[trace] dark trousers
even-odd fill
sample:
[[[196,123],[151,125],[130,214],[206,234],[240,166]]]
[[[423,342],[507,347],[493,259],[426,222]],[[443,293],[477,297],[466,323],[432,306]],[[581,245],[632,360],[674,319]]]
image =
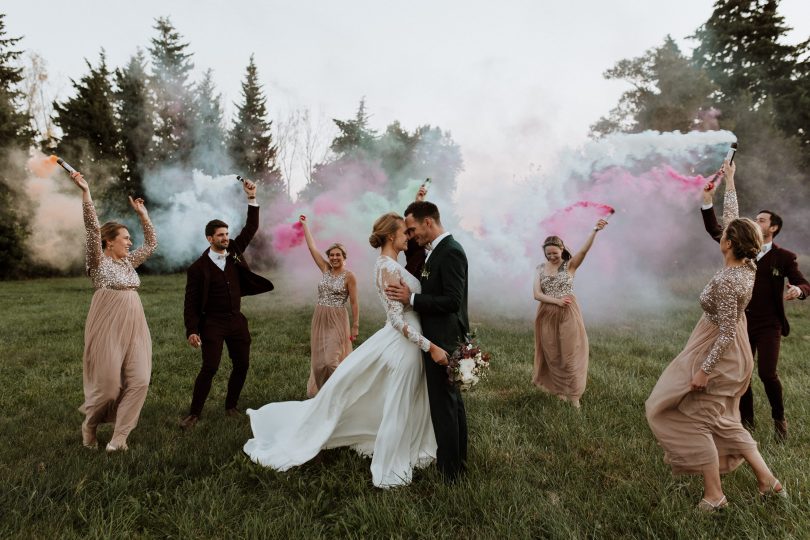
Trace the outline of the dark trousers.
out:
[[[425,367],[431,418],[437,443],[437,468],[447,480],[455,480],[463,473],[466,467],[467,453],[467,424],[465,408],[460,392],[456,387],[449,384],[446,368],[435,363],[427,353],[423,353]]]
[[[764,386],[765,391],[771,407],[771,412],[773,420],[784,420],[784,410],[782,385],[777,372],[777,366],[781,341],[781,326],[772,326],[749,328],[748,334],[753,354],[756,358],[758,375]],[[754,406],[752,389],[750,384],[745,394],[741,397],[740,404],[741,421],[745,424],[754,426]]]
[[[241,313],[229,316],[208,316],[201,326],[201,333],[202,366],[195,382],[192,401],[189,414],[199,416],[210,391],[213,379],[218,370],[220,364],[223,344],[227,345],[229,355],[232,361],[232,369],[228,383],[228,388],[225,404],[225,409],[236,408],[248,371],[251,339],[246,318]]]

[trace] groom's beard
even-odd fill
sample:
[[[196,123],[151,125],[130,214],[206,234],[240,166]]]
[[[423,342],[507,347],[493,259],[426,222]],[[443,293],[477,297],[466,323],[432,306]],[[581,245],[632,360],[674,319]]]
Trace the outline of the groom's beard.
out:
[[[217,251],[227,251],[228,243],[227,241],[223,243],[221,242],[216,242],[211,244],[212,249],[216,250]]]

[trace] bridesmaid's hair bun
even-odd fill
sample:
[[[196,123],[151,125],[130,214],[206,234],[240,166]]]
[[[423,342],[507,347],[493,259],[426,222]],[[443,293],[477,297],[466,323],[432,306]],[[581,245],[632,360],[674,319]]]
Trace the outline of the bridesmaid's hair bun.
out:
[[[755,259],[760,250],[763,241],[761,229],[755,222],[748,218],[739,218],[731,221],[726,228],[725,233],[726,239],[731,242],[731,248],[734,255],[737,259]]]
[[[126,226],[117,222],[111,221],[103,224],[100,228],[100,234],[102,242],[102,249],[106,249],[107,243],[115,240],[119,233],[120,229],[126,229]]]
[[[388,241],[388,237],[395,234],[404,220],[400,215],[394,212],[389,212],[379,217],[374,223],[372,232],[369,238],[370,245],[374,248],[381,248]]]
[[[548,236],[543,243],[543,250],[545,255],[545,249],[550,246],[554,246],[558,248],[562,251],[561,258],[565,261],[571,260],[571,255],[565,246],[563,240],[558,236]]]

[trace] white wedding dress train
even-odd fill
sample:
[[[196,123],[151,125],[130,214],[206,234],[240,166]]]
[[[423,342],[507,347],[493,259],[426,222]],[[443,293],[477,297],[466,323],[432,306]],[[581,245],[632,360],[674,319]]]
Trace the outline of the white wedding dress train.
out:
[[[282,471],[309,461],[325,448],[350,446],[363,455],[372,457],[371,465],[372,481],[375,486],[385,488],[411,483],[413,468],[427,466],[435,460],[437,445],[431,420],[421,349],[426,351],[430,344],[422,335],[418,315],[398,302],[389,301],[383,292],[386,284],[404,280],[413,292],[421,291],[420,283],[392,258],[382,256],[377,259],[375,270],[377,292],[386,309],[386,325],[344,359],[314,398],[304,401],[270,403],[257,410],[248,410],[254,438],[244,444],[244,452],[256,463]]]

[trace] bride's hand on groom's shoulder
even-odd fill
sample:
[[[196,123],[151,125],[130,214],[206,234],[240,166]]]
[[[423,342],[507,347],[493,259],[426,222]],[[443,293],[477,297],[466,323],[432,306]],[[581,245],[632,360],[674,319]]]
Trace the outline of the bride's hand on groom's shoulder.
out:
[[[444,366],[448,365],[448,353],[441,348],[431,342],[429,353],[432,360],[436,363],[440,365]]]

